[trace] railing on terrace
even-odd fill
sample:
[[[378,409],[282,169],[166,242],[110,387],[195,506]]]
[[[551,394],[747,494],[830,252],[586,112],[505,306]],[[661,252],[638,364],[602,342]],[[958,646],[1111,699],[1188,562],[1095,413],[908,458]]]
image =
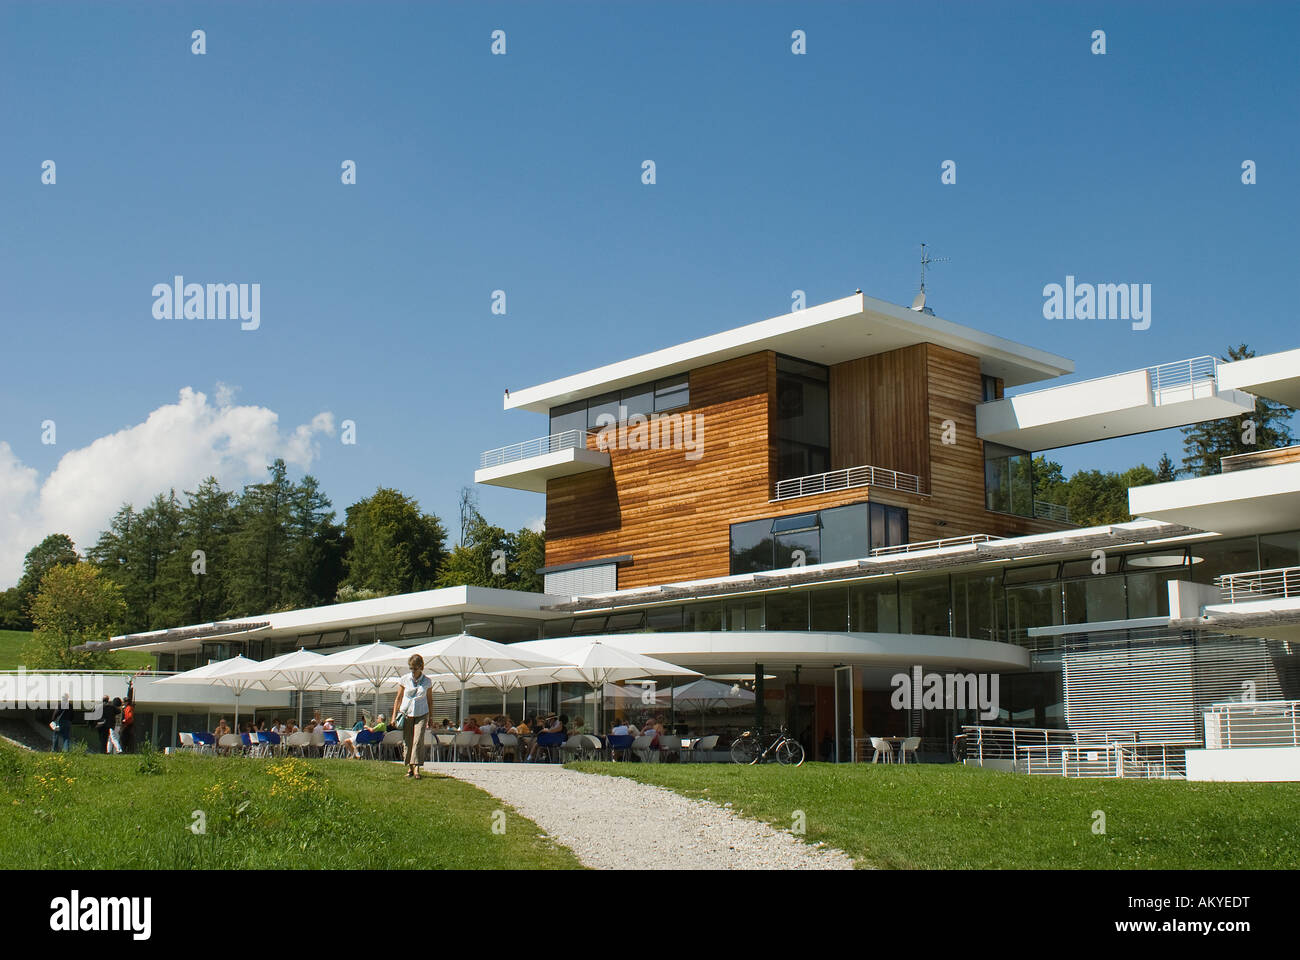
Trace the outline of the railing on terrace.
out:
[[[1225,749],[1255,747],[1300,747],[1300,701],[1258,701],[1254,702],[1214,704],[1204,712],[1206,749]]]
[[[1212,356],[1202,356],[1184,360],[1172,362],[1148,368],[1153,403],[1159,405],[1161,392],[1166,390],[1191,386],[1202,380],[1217,380],[1217,359]]]
[[[1010,762],[1016,772],[1032,775],[1145,779],[1184,779],[1186,775],[1185,756],[1186,749],[1200,747],[1200,743],[1179,741],[1159,742],[1140,742],[1135,735],[1058,729],[965,726],[967,759],[982,764],[988,761]]]
[[[867,486],[880,486],[892,489],[919,494],[923,493],[919,476],[869,465],[864,465],[780,481],[776,484],[774,500],[782,500],[827,492]]]
[[[1287,598],[1300,597],[1300,567],[1293,566],[1225,575],[1215,578],[1223,600],[1230,604],[1270,598]]]
[[[486,451],[480,455],[480,469],[497,466],[571,448],[586,448],[588,437],[595,436],[588,431],[574,429]]]
[[[999,540],[1003,538],[997,536],[984,534],[974,534],[965,536],[925,541],[875,548],[870,551],[871,557],[910,553],[959,545],[969,545]]]
[[[1036,519],[1041,519],[1069,523],[1069,508],[1063,505],[1034,500],[1034,515]]]

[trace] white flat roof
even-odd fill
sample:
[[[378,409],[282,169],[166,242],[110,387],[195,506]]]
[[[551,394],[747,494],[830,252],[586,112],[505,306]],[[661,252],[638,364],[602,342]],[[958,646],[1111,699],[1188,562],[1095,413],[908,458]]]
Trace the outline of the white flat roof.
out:
[[[1220,385],[1245,391],[1296,407],[1300,406],[1300,348],[1221,364],[1218,368]]]
[[[1045,380],[1074,372],[1072,360],[862,294],[855,295],[733,329],[510,393],[504,400],[504,409],[522,409],[544,413],[559,405],[761,351],[771,350],[827,365],[929,342],[980,358],[982,373],[1003,379],[1008,387]]]
[[[1231,535],[1300,528],[1300,461],[1130,488],[1129,507],[1132,514],[1226,535]]]

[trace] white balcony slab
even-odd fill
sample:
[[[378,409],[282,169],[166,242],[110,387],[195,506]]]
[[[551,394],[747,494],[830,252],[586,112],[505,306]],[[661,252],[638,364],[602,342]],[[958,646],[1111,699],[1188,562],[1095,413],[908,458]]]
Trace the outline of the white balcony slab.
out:
[[[474,482],[534,492],[545,493],[547,480],[608,468],[611,462],[608,452],[576,447],[571,447],[476,470]]]
[[[1129,507],[1132,515],[1190,526],[1201,530],[1228,535],[1300,528],[1300,462],[1130,488]]]
[[[1244,391],[1295,407],[1300,407],[1300,348],[1221,364],[1218,369],[1220,386]]]
[[[984,440],[1024,450],[1041,451],[1110,438],[1145,433],[1243,414],[1254,410],[1254,397],[1239,391],[1223,389],[1212,376],[1154,389],[1150,370],[1145,369],[1036,391],[976,406],[978,436]]]

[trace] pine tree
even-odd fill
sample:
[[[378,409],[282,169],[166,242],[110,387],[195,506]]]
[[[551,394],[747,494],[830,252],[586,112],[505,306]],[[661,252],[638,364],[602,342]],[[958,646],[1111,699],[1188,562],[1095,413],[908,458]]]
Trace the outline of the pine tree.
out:
[[[1170,482],[1176,479],[1178,471],[1174,467],[1172,461],[1167,452],[1161,454],[1162,455],[1156,469],[1156,482],[1162,483],[1166,482]]]
[[[1197,477],[1221,473],[1221,459],[1230,456],[1287,446],[1292,440],[1288,422],[1296,411],[1284,404],[1257,396],[1253,413],[1183,427],[1184,443],[1183,471]],[[1225,361],[1235,361],[1255,356],[1254,351],[1244,344],[1229,348]]]
[[[347,549],[345,586],[349,588],[349,595],[367,591],[388,595],[429,589],[437,583],[438,571],[444,560],[446,533],[438,516],[423,513],[417,502],[394,489],[379,487],[374,494],[348,507],[346,514]]]

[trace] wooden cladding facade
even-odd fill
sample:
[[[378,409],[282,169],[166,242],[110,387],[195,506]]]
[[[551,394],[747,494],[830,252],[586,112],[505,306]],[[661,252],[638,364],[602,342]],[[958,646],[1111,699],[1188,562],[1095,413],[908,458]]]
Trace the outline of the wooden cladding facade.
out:
[[[1054,530],[1061,525],[985,511],[983,445],[975,436],[975,406],[981,400],[982,383],[978,359],[934,344],[921,344],[834,365],[830,371],[832,469],[871,465],[919,475],[924,495],[910,494],[882,487],[862,487],[772,503],[776,466],[773,421],[776,390],[776,355],[768,350],[691,371],[689,408],[673,412],[694,418],[701,456],[689,460],[682,449],[610,449],[611,468],[548,481],[546,512],[546,563],[551,566],[630,554],[633,560],[619,568],[618,586],[625,589],[729,574],[731,524],[874,500],[908,509],[911,542],[981,533],[1009,536]],[[945,443],[945,421],[951,422],[952,443]]]

